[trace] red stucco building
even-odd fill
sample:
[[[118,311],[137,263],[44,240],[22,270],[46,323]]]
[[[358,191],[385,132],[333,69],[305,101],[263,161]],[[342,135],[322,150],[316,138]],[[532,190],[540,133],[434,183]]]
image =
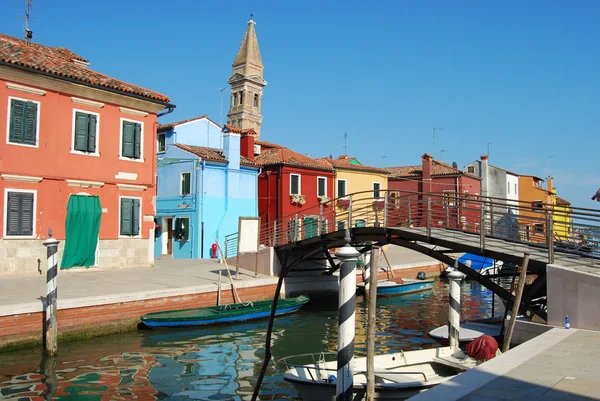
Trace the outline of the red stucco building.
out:
[[[431,202],[431,226],[444,226],[449,225],[457,228],[474,229],[478,223],[480,214],[477,204],[468,200],[480,195],[481,179],[440,161],[435,160],[428,154],[423,154],[421,165],[392,167],[386,168],[390,173],[388,180],[388,187],[390,191],[390,208],[388,220],[390,226],[413,224],[418,227],[426,224],[426,211],[427,203]]]

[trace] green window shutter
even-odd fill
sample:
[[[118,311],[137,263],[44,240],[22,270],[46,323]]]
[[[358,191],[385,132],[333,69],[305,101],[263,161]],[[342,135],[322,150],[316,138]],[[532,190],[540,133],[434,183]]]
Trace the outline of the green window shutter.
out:
[[[97,131],[96,133],[97,125],[97,117],[96,115],[92,115],[90,114],[89,116],[88,134],[87,151],[91,153],[95,153],[96,151],[96,145]]]
[[[8,192],[7,207],[7,213],[6,220],[7,218],[6,229],[6,235],[19,235],[20,221],[20,194],[13,192]]]
[[[191,173],[182,173],[181,191],[182,195],[189,195],[191,192]]]
[[[120,233],[122,235],[132,235],[132,219],[133,199],[121,199],[121,210]]]
[[[345,188],[346,181],[338,180],[337,183],[337,195],[338,197],[342,197],[346,196],[346,186]]]
[[[11,100],[10,119],[9,138],[9,142],[18,143],[22,143],[23,141],[24,114],[25,110],[25,102],[20,100],[12,99]]]
[[[158,134],[158,152],[164,152],[166,147],[166,134],[164,133],[160,134]]]
[[[299,188],[299,176],[295,175],[291,175],[291,194],[298,194],[300,193]]]
[[[37,104],[32,102],[25,102],[25,126],[23,139],[23,143],[34,145],[36,144],[37,116]]]
[[[74,149],[78,151],[87,152],[88,146],[88,114],[76,112],[75,123],[75,128]]]
[[[141,124],[134,123],[134,149],[133,158],[138,159],[142,158],[141,157]]]
[[[132,235],[137,236],[135,235],[140,235],[140,200],[138,199],[133,199],[132,201],[133,205],[132,216]]]
[[[179,239],[181,235],[181,218],[176,218],[175,221],[175,228],[174,232],[175,238],[179,240]]]
[[[134,157],[134,124],[127,121],[123,121],[122,154],[123,157]]]
[[[323,178],[318,178],[318,196],[325,196],[326,192],[326,187],[325,189],[326,184],[326,180]]]
[[[33,200],[34,193],[20,193],[21,203],[21,217],[19,235],[29,236],[33,235],[33,218],[34,220],[33,211]]]
[[[184,241],[188,241],[189,239],[189,230],[190,222],[189,218],[182,218],[182,240]]]

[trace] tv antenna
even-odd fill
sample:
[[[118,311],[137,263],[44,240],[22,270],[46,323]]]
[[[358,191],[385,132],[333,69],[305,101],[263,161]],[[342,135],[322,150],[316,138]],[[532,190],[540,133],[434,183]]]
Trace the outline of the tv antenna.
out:
[[[333,136],[329,136],[329,148],[330,152],[329,156],[331,160],[332,158],[332,139],[334,138]]]
[[[443,160],[444,153],[448,151],[445,149],[441,149],[440,152],[440,160]]]
[[[28,46],[31,42],[31,41],[33,33],[29,28],[30,11],[31,7],[32,0],[27,0],[27,6],[25,12],[25,38]]]
[[[347,156],[347,132],[344,132],[344,155]]]
[[[442,130],[446,128],[433,128],[432,147],[432,156],[435,157],[435,136],[436,130]]]

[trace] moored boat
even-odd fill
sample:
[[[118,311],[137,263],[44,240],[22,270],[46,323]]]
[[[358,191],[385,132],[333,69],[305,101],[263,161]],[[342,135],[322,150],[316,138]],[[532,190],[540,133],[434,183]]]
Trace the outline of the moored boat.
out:
[[[185,327],[237,322],[269,317],[272,309],[273,300],[264,300],[266,301],[249,302],[181,310],[159,312],[155,312],[147,314],[141,318],[142,322],[149,327]],[[295,312],[308,302],[309,298],[303,295],[293,298],[286,298],[278,300],[276,312],[276,316]]]
[[[404,400],[415,395],[476,366],[476,361],[468,357],[459,349],[447,347],[409,351],[374,356],[375,376],[375,399],[396,400]],[[280,359],[289,368],[284,374],[284,380],[292,384],[299,393],[303,401],[331,401],[336,399],[337,363],[334,353],[332,360],[325,360],[325,354],[306,354]],[[353,368],[353,400],[361,400],[365,398],[367,380],[366,375],[366,358],[355,358]],[[297,364],[293,361],[301,357],[313,359],[310,363]]]
[[[459,344],[464,345],[483,335],[488,335],[493,337],[498,340],[500,338],[501,330],[501,321],[498,321],[497,324],[473,322],[466,321],[468,322],[461,322],[459,330]],[[449,332],[448,325],[444,325],[431,330],[428,335],[443,345],[447,345]]]
[[[386,280],[379,280],[377,283],[377,296],[388,296],[408,294],[432,289],[434,284],[434,280],[403,279],[401,284],[394,281]],[[357,286],[359,293],[364,293],[365,283],[359,283]]]

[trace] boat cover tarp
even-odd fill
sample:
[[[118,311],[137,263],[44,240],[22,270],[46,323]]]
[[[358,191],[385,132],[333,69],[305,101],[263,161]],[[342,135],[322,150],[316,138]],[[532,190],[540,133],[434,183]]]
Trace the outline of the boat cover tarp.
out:
[[[465,264],[474,270],[479,270],[493,266],[494,262],[494,259],[470,253],[466,253],[458,259],[459,262]],[[468,260],[471,263],[467,263]]]

